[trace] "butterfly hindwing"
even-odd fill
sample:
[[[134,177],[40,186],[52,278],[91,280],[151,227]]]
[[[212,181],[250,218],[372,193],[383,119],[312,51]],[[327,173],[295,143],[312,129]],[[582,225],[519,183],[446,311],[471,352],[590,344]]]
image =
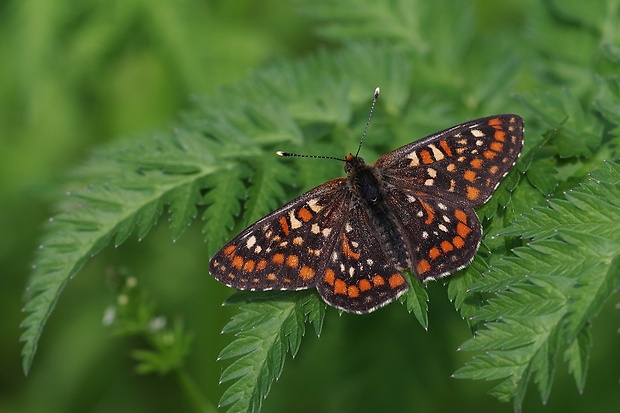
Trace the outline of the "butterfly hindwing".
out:
[[[338,239],[328,259],[320,270],[322,276],[317,282],[317,288],[320,294],[326,302],[333,306],[350,312],[363,313],[369,312],[392,301],[409,289],[408,283],[396,267],[382,236],[359,203],[352,202],[345,222],[339,234],[335,235]]]
[[[392,188],[387,201],[390,211],[394,211],[395,219],[405,230],[401,231],[403,242],[407,249],[411,258],[410,266],[420,281],[441,278],[468,265],[472,260],[480,244],[482,233],[482,228],[479,220],[472,207],[457,204],[451,201],[430,197],[423,193],[417,193],[413,191],[405,192],[397,188]]]

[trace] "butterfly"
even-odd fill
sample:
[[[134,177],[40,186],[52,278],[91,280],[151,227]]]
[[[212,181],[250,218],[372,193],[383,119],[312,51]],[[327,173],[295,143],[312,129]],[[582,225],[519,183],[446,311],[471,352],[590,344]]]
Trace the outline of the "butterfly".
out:
[[[371,166],[358,156],[361,143],[356,155],[350,154],[343,159],[346,177],[336,178],[314,188],[254,223],[222,247],[211,259],[209,270],[213,277],[231,287],[243,290],[297,290],[315,287],[325,302],[344,311],[361,314],[370,312],[395,300],[411,288],[402,271],[410,269],[421,282],[442,278],[470,264],[481,242],[482,228],[474,209],[482,205],[490,198],[502,179],[512,168],[522,151],[524,126],[522,118],[514,114],[499,114],[463,123],[411,143],[384,155]],[[370,114],[379,95],[377,87]],[[295,156],[287,153],[278,153],[284,156]],[[369,116],[362,140],[370,121]]]

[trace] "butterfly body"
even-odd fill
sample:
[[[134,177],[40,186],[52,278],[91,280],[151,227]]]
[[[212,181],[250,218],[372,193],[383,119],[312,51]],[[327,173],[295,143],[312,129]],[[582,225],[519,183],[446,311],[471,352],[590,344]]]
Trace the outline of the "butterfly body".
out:
[[[372,165],[366,164],[362,158],[349,154],[345,159],[346,177],[333,179],[307,192],[248,227],[216,253],[210,263],[210,273],[217,279],[234,288],[249,290],[294,290],[315,287],[326,302],[337,308],[354,313],[368,313],[392,301],[407,291],[410,286],[401,273],[408,268],[423,282],[443,277],[468,265],[478,249],[482,235],[482,227],[473,209],[487,201],[503,177],[509,172],[519,155],[523,144],[523,120],[516,115],[507,114],[488,117],[461,124],[404,146],[381,157]]]

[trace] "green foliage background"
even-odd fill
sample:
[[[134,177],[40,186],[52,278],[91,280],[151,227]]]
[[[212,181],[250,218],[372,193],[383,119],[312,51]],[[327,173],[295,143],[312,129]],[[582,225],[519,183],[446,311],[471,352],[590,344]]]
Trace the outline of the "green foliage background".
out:
[[[248,325],[267,335],[280,315],[286,336],[279,347],[270,347],[270,375],[278,375],[285,349],[293,351],[263,406],[263,411],[512,411],[512,407],[489,396],[490,382],[450,379],[458,368],[457,377],[496,379],[532,375],[523,411],[613,411],[620,403],[616,297],[606,298],[618,286],[618,165],[602,161],[618,157],[620,114],[620,1],[445,1],[198,2],[48,2],[33,0],[6,2],[1,8],[0,144],[1,298],[0,412],[143,411],[214,411],[218,402],[233,402],[246,388],[224,393],[234,380],[218,385],[218,381],[243,375],[229,363],[245,353]],[[302,191],[342,172],[338,165],[283,161],[272,156],[273,149],[340,156],[355,147],[376,85],[383,89],[363,155],[370,161],[384,151],[465,120],[494,113],[516,112],[526,120],[526,149],[516,172],[510,175],[491,202],[479,212],[490,235],[503,229],[504,238],[486,237],[479,259],[449,287],[435,282],[406,301],[362,317],[324,309],[312,294],[284,295],[243,305],[219,306],[231,292],[207,275],[208,257],[229,234],[225,227],[239,228]],[[38,351],[27,378],[23,377],[19,325],[23,322],[24,290],[38,243],[56,241],[57,252],[76,252],[70,232],[64,239],[57,219],[44,226],[49,217],[87,205],[98,207],[74,216],[84,238],[97,229],[86,224],[117,214],[117,205],[134,205],[153,194],[166,193],[160,203],[172,202],[169,215],[159,216],[161,204],[140,210],[97,243],[106,247],[93,260],[87,255],[75,261],[79,274],[66,284],[38,342]],[[484,355],[472,362],[470,350],[482,350],[491,355],[523,356],[527,338],[550,330],[533,370],[500,372]],[[515,344],[497,322],[472,342],[469,326],[507,316],[525,341]],[[30,292],[45,291],[53,277],[35,277],[65,260],[51,261],[40,251]],[[563,265],[568,275],[564,281],[546,275]],[[123,166],[139,164],[138,174],[122,177]],[[495,297],[499,297],[480,311],[478,297]],[[512,312],[517,307],[529,312],[525,322]],[[195,190],[203,185],[211,190],[200,200]],[[242,304],[249,296],[237,294],[228,302]],[[271,382],[262,381],[255,406]],[[553,330],[552,316],[569,326]],[[490,262],[495,267],[483,280],[479,276]],[[502,386],[493,393],[502,400],[509,392]],[[186,225],[195,213],[206,221]],[[41,301],[32,300],[28,312],[41,308]],[[34,351],[26,346],[25,360],[28,366]],[[428,321],[424,312],[426,293],[430,299]],[[190,178],[203,175],[210,179],[193,183]],[[311,326],[298,316],[308,312]],[[563,353],[568,338],[576,342]],[[203,201],[199,210],[186,207]]]

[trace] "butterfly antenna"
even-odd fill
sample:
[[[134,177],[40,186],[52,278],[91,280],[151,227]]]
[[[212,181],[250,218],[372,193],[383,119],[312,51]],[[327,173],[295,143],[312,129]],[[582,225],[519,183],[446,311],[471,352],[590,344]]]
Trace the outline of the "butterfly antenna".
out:
[[[378,99],[380,91],[379,86],[375,90],[373,99],[369,115],[362,135],[360,141],[355,157],[357,157],[361,149],[363,142],[363,140],[367,132],[374,109],[376,103]],[[284,157],[295,157],[310,158],[327,159],[331,159],[346,162],[346,160],[341,158],[329,156],[311,155],[299,154],[280,151],[276,151],[276,155]]]
[[[299,154],[280,151],[276,151],[276,155],[284,157],[297,157],[308,158],[329,159],[337,160],[339,161],[346,162],[345,159],[340,158],[336,157],[328,156],[313,155]]]
[[[375,90],[373,100],[372,100],[370,112],[363,132],[359,143],[358,149],[355,155],[356,159],[357,158],[362,146],[364,138],[366,134],[369,127],[370,121],[372,117],[375,105],[378,99],[380,93],[380,89],[378,86]]]

